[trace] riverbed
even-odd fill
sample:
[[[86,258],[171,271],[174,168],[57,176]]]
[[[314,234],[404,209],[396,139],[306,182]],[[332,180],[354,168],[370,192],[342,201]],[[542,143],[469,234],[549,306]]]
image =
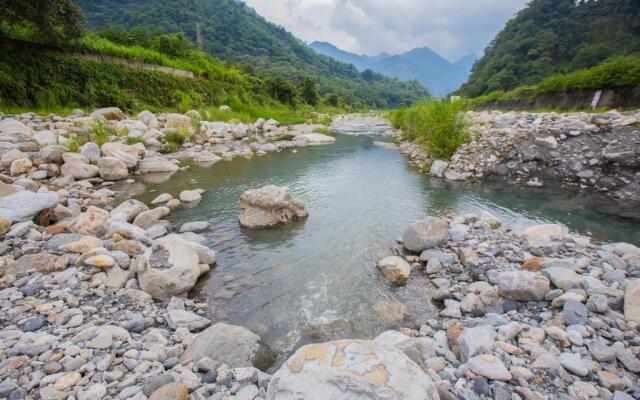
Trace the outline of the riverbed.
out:
[[[337,143],[238,159],[208,167],[194,165],[166,180],[136,182],[129,191],[147,203],[160,193],[168,192],[175,195],[186,189],[201,188],[207,190],[198,204],[173,211],[169,220],[177,227],[187,221],[209,221],[210,228],[202,233],[208,246],[218,251],[218,265],[201,282],[193,295],[207,300],[212,306],[212,319],[244,326],[259,334],[264,342],[276,351],[286,353],[307,342],[351,337],[370,338],[391,327],[413,326],[437,315],[437,309],[428,299],[433,286],[418,274],[404,287],[392,287],[376,272],[375,263],[388,254],[405,226],[424,216],[489,211],[513,229],[543,222],[559,222],[597,241],[624,241],[640,244],[639,219],[619,217],[611,213],[611,201],[552,189],[518,189],[510,187],[447,183],[429,177],[408,165],[406,158],[395,149],[375,142],[390,142],[381,129],[366,130],[354,124],[336,134]],[[270,184],[287,186],[304,201],[310,214],[308,220],[274,230],[247,231],[240,228],[238,222],[238,198],[243,191]],[[349,134],[348,129],[358,131],[358,135]]]

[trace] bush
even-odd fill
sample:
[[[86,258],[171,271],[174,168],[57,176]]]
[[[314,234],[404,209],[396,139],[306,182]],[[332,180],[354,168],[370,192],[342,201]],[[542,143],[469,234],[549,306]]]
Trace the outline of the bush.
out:
[[[181,148],[185,141],[185,136],[181,132],[177,131],[170,131],[164,133],[168,150],[171,151],[176,151]]]
[[[395,127],[401,129],[403,137],[408,140],[424,144],[433,155],[443,158],[450,158],[457,148],[469,140],[469,136],[463,113],[468,109],[468,105],[465,101],[451,102],[444,100],[429,100],[417,104],[411,108],[395,110],[390,115],[390,119]]]

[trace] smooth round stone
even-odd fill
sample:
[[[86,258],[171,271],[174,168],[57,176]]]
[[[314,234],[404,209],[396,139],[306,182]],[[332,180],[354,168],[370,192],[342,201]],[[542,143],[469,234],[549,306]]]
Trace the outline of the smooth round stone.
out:
[[[24,324],[23,329],[24,331],[29,332],[33,332],[41,329],[45,324],[46,320],[42,317],[36,317],[29,320]]]
[[[8,398],[8,400],[20,400],[25,399],[28,393],[24,388],[18,388],[11,392],[11,393]]]
[[[571,300],[566,302],[563,308],[563,315],[567,326],[574,325],[582,325],[586,324],[588,317],[588,311],[587,307],[583,304],[573,300]]]
[[[22,288],[21,289],[21,293],[25,296],[34,296],[41,291],[45,289],[44,285],[40,284],[35,284],[33,285],[29,285]]]
[[[474,391],[478,394],[483,395],[491,395],[491,389],[489,385],[487,380],[483,377],[478,377],[474,382]]]

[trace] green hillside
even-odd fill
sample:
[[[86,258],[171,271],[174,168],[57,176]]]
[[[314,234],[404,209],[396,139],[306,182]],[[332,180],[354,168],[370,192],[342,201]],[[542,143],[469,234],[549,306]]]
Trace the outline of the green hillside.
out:
[[[578,70],[592,67],[613,56],[640,54],[640,0],[533,0],[528,7],[518,13],[497,36],[486,49],[485,54],[475,65],[468,82],[461,88],[461,93],[470,97],[475,97],[498,91],[510,90],[518,86],[534,84],[551,75],[564,74]]]
[[[87,25],[90,29],[99,30],[115,27],[119,30],[126,30],[146,28],[152,30],[160,28],[170,32],[183,32],[207,53],[225,60],[243,63],[248,70],[257,70],[262,73],[280,76],[294,82],[302,81],[305,77],[312,76],[318,80],[320,95],[336,94],[344,103],[370,107],[392,107],[410,103],[429,94],[422,85],[414,81],[406,82],[384,77],[378,74],[363,76],[352,66],[319,54],[282,28],[270,23],[241,2],[229,0],[75,0],[86,15]]]

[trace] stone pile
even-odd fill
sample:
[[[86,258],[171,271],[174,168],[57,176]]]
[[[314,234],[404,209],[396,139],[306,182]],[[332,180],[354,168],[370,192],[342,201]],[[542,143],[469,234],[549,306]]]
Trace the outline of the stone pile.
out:
[[[517,232],[501,227],[500,221],[487,212],[440,219],[430,218],[407,227],[392,262],[387,258],[380,263],[384,265],[411,264],[412,273],[401,280],[422,279],[433,285],[433,301],[440,306],[440,318],[426,321],[422,324],[380,334],[375,341],[400,349],[425,371],[436,387],[441,399],[605,399],[626,400],[640,396],[640,346],[638,341],[640,316],[640,248],[626,243],[598,244],[585,237],[574,235],[561,225],[538,225]],[[398,275],[382,271],[386,277]]]
[[[431,175],[453,181],[497,181],[533,187],[560,185],[573,188],[606,193],[619,198],[640,201],[640,112],[624,113],[613,111],[598,114],[580,113],[523,113],[491,111],[491,112],[467,112],[472,141],[458,149],[449,161],[434,160],[418,146],[406,143],[401,146],[404,152],[410,154],[416,163],[425,168],[430,167]]]

